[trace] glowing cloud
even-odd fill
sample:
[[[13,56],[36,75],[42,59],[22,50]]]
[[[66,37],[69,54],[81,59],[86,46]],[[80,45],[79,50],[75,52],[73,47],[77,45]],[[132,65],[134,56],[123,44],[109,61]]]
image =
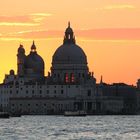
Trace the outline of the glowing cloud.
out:
[[[32,14],[27,15],[15,16],[0,16],[0,26],[39,26],[41,24],[42,20],[46,19],[46,17],[50,16],[53,14],[45,13],[34,13]]]
[[[78,37],[90,38],[98,40],[139,40],[140,38],[140,28],[111,28],[109,29],[96,29],[82,30],[78,30],[76,33]]]
[[[49,31],[45,30],[29,30],[27,31],[13,32],[6,34],[5,34],[1,37],[8,38],[6,37],[10,38],[8,37],[13,38],[11,37],[15,38],[16,37],[25,39],[25,38],[29,39],[30,38],[41,39],[45,38],[43,39],[51,38],[55,38],[62,37],[63,33],[63,31],[56,30],[52,31],[54,30],[47,30]]]
[[[25,15],[17,16],[6,16],[0,15],[0,22],[20,22],[18,21],[23,22],[32,22],[32,20],[29,16]]]
[[[37,22],[41,22],[43,20],[47,18],[45,17],[49,17],[53,15],[49,13],[34,13],[29,15],[31,16],[33,21]]]
[[[39,26],[41,24],[37,23],[22,23],[18,22],[20,23],[16,22],[18,23],[14,22],[0,22],[0,26]]]
[[[107,6],[103,9],[111,10],[112,9],[135,9],[136,7],[132,5],[109,5],[111,6]]]
[[[24,39],[15,37],[16,38],[11,37],[13,38],[7,37],[1,37],[0,40],[3,41],[29,41],[29,39],[25,39],[27,40]]]
[[[34,13],[29,15],[34,16],[39,16],[48,17],[53,15],[49,13],[48,13]]]
[[[102,8],[96,8],[96,10],[110,10],[121,9],[119,10],[124,9],[135,9],[137,8],[133,5],[125,4],[115,4],[113,5],[109,5]]]
[[[0,26],[37,26],[40,24],[35,22],[34,22],[32,18],[30,16],[26,15],[22,16],[0,16]]]
[[[75,34],[77,38],[81,38],[95,40],[140,40],[140,28],[119,28],[121,29],[116,28],[112,29],[91,29],[85,30],[87,29],[81,30],[75,30]],[[26,30],[28,31],[13,32],[1,35],[3,36],[1,37],[13,37],[28,38],[37,38],[41,39],[42,38],[46,38],[47,40],[48,36],[50,38],[54,38],[58,37],[62,38],[64,31],[62,30]]]

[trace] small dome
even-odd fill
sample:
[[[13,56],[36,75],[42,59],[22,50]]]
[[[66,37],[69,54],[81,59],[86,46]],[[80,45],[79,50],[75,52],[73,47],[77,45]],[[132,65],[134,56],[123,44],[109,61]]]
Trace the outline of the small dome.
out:
[[[36,53],[31,52],[26,58],[25,61],[25,68],[27,69],[31,69],[36,73],[40,73],[44,72],[44,62],[40,55],[39,55]]]
[[[31,45],[31,50],[30,54],[26,57],[25,62],[25,69],[32,69],[33,73],[38,75],[42,75],[43,77],[44,73],[44,62],[41,56],[37,54],[37,52],[36,51],[32,51],[32,47],[34,45],[35,47],[34,43],[34,41],[32,46]],[[36,47],[35,48],[36,50]]]
[[[19,48],[18,49],[18,53],[22,53],[25,54],[25,50],[23,46],[23,45],[20,44]]]

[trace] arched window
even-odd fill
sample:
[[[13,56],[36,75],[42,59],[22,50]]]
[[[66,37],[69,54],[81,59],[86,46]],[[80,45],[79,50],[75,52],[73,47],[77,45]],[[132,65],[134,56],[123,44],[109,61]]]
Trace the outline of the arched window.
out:
[[[68,73],[65,73],[65,82],[68,83],[69,82],[69,78]]]
[[[71,73],[71,78],[70,76],[71,80],[72,83],[75,82],[75,78],[73,73]]]
[[[70,33],[68,36],[68,39],[70,39]]]

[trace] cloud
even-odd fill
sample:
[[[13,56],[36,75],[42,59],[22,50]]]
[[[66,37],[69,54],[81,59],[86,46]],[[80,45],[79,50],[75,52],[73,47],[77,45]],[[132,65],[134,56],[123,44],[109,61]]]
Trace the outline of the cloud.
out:
[[[132,5],[109,5],[111,6],[107,6],[103,9],[109,10],[114,9],[135,9],[136,7]]]
[[[5,16],[1,15],[0,18],[0,26],[37,26],[41,25],[42,21],[47,18],[47,17],[52,15],[53,14],[45,13],[33,13],[28,15],[14,16]]]
[[[25,38],[11,37],[0,37],[0,41],[6,41],[4,42],[13,41],[17,41],[22,42],[25,41],[23,42],[29,41],[33,41],[34,39],[35,38]],[[62,38],[56,37],[54,37],[56,38],[37,38],[35,39],[36,41],[45,40],[54,40],[52,41],[56,40],[55,41]]]
[[[15,37],[16,38],[10,37],[12,38],[8,37],[1,37],[0,40],[3,41],[24,41],[26,40],[21,38],[17,38]]]
[[[23,22],[32,22],[32,19],[27,15],[21,16],[23,15],[19,16],[5,16],[1,15],[0,18],[0,22],[20,22],[18,21]]]
[[[45,19],[47,18],[45,17],[49,17],[53,15],[49,13],[32,13],[34,14],[30,14],[30,15],[35,22],[40,22],[44,20]]]
[[[34,13],[29,15],[34,16],[39,16],[48,17],[53,15],[50,13]]]
[[[87,38],[93,38],[97,40],[111,40],[109,39],[114,40],[140,40],[140,28],[113,28],[109,29],[96,29],[82,30],[78,30],[76,34],[78,34],[76,35],[82,37]]]
[[[81,30],[75,30],[75,34],[77,38],[89,39],[94,40],[140,40],[140,28],[127,28],[117,29],[113,28],[115,29],[91,29],[85,30],[87,29]],[[30,30],[28,31],[23,31],[5,34],[2,35],[2,37],[13,38],[22,38],[27,39],[31,38],[33,39],[37,39],[58,38],[62,38],[63,40],[64,32],[63,30]]]
[[[0,26],[39,26],[41,24],[35,23],[28,23],[14,22],[0,22]]]
[[[47,37],[51,38],[62,37],[63,35],[63,31],[55,30],[53,31],[52,29],[51,31],[47,30],[37,30],[31,31],[33,30],[29,30],[27,31],[22,31],[13,33],[9,33],[4,35],[6,37],[13,37],[28,38],[36,38],[34,39],[39,38],[49,38]]]
[[[119,10],[124,9],[135,9],[137,8],[133,5],[127,4],[115,4],[113,5],[108,5],[102,8],[96,8],[96,10],[110,10],[121,9]]]

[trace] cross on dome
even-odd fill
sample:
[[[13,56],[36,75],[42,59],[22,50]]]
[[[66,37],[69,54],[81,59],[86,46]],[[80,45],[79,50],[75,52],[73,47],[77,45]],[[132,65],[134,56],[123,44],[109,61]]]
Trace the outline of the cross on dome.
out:
[[[70,27],[70,20],[68,23],[68,27]]]

